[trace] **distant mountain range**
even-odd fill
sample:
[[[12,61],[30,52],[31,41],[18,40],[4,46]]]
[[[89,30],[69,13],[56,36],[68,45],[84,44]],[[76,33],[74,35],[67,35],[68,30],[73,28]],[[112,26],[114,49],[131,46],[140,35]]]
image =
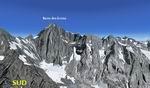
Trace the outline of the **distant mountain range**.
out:
[[[0,29],[0,88],[17,88],[12,84],[14,80],[26,80],[27,84],[22,88],[150,88],[150,41],[141,42],[131,38],[125,37],[117,37],[111,36],[105,37],[99,37],[91,35],[83,35],[67,32],[55,24],[51,24],[43,30],[36,36],[34,37],[31,35],[25,38],[15,37],[10,34],[4,30]]]

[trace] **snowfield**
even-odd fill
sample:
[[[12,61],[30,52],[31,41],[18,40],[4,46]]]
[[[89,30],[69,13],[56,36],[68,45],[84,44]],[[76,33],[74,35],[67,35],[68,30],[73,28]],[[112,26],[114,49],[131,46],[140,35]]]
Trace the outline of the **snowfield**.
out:
[[[61,65],[63,66],[57,65],[53,65],[53,63],[47,63],[44,61],[43,60],[40,64],[40,67],[45,70],[45,71],[50,78],[52,78],[52,80],[58,83],[63,83],[61,80],[61,78],[65,78],[66,77],[66,73],[65,69],[66,65]]]

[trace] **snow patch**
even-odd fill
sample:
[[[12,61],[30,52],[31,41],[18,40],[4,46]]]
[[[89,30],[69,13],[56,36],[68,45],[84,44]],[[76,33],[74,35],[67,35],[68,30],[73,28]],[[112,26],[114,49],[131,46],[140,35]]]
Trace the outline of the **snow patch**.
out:
[[[122,38],[121,38],[122,41],[126,40]]]
[[[132,43],[135,45],[137,45],[137,42]]]
[[[26,53],[24,54],[26,54],[30,57],[34,59],[35,59],[35,55],[32,53],[31,53],[24,49],[23,51]]]
[[[73,53],[70,58],[69,63],[73,60],[74,56]]]
[[[129,81],[127,79],[126,83],[126,87],[129,88],[129,84],[128,86]]]
[[[130,42],[133,42],[132,38],[131,40],[130,38]]]
[[[91,48],[92,44],[87,43],[86,45],[88,48],[90,52],[91,50]]]
[[[40,64],[40,67],[45,70],[45,71],[50,78],[52,78],[52,80],[58,83],[63,83],[61,80],[61,78],[65,78],[66,74],[66,73],[65,69],[66,65],[61,65],[63,66],[57,65],[53,65],[53,63],[47,63],[44,61],[43,60]]]
[[[148,41],[141,41],[139,42],[145,45],[149,44],[148,43]]]
[[[70,79],[74,84],[75,82],[75,78],[73,77],[67,76],[67,79]]]
[[[69,44],[73,45],[77,43],[75,42],[70,42]]]
[[[150,51],[145,50],[141,49],[141,51],[150,61]]]
[[[140,48],[143,47],[139,44],[135,45]]]
[[[23,61],[25,63],[23,64],[30,65],[32,64],[27,63],[26,58],[25,60],[26,56],[24,55],[19,55],[19,59]]]
[[[10,45],[10,49],[16,50],[18,47],[23,50],[25,54],[34,59],[38,58],[36,56],[32,51],[36,52],[37,51],[35,46],[32,42],[32,41],[27,40],[29,39],[22,39],[16,38],[16,41],[12,41],[8,43],[10,43],[9,47]],[[31,49],[31,50],[30,51],[30,49]]]
[[[64,39],[62,39],[63,42],[68,43],[68,41]]]
[[[104,63],[104,58],[105,56],[104,51],[105,53],[104,49],[100,49],[99,51],[99,55],[101,59],[102,57],[102,63]]]
[[[68,56],[63,56],[62,59],[66,58]]]
[[[119,44],[123,46],[127,46],[127,45],[120,42],[118,42]]]
[[[123,62],[125,62],[122,52],[122,51],[119,47],[119,59],[123,60]]]
[[[140,43],[139,45],[137,42],[132,43],[137,47],[141,48],[142,47]]]
[[[16,42],[9,42],[10,44],[10,49],[12,50],[16,50],[17,49]]]
[[[92,43],[91,39],[90,41],[89,39],[89,43]]]
[[[142,43],[144,43],[146,45],[149,43],[147,41]]]
[[[10,44],[10,49],[16,50],[18,45],[19,48],[22,48],[21,40],[18,38],[16,38],[16,41],[18,42],[11,41],[13,42],[9,42]]]
[[[76,48],[74,46],[74,59],[75,57],[76,61],[80,61],[81,57],[81,56],[76,53]]]
[[[39,37],[40,36],[34,36],[33,38],[35,39]]]
[[[68,88],[65,86],[60,86],[60,88]]]
[[[4,56],[0,56],[0,60],[3,60],[4,58]]]
[[[22,41],[26,44],[30,43],[29,42],[28,39],[23,39]]]
[[[134,53],[134,52],[131,46],[127,46],[129,47],[126,47],[127,50],[133,53]]]
[[[91,48],[92,44],[91,43],[87,43],[86,45],[89,52],[93,51],[92,50]],[[89,54],[89,57],[92,58],[92,56],[93,55]],[[90,40],[89,42],[91,42]]]
[[[97,88],[101,88],[97,85],[92,85],[92,87]]]
[[[16,37],[16,41],[19,43],[22,41],[20,39]]]
[[[1,43],[2,46],[4,44],[2,40]]]
[[[101,58],[105,56],[104,52],[106,52],[102,49],[103,50],[99,50],[100,59]]]
[[[62,64],[67,64],[67,61],[62,61]]]

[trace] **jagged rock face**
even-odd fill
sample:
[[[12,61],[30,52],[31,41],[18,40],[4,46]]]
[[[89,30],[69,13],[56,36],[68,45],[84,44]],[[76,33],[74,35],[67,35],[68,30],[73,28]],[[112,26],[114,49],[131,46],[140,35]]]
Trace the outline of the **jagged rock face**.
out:
[[[12,86],[11,81],[15,79],[26,79],[28,83],[26,88],[82,88],[150,88],[150,59],[149,42],[145,43],[126,37],[123,38],[119,37],[108,36],[107,38],[101,38],[96,36],[88,35],[72,34],[74,33],[67,32],[60,28],[56,25],[51,25],[46,28],[38,34],[36,38],[30,36],[26,38],[19,38],[9,37],[10,35],[6,37],[0,38],[0,41],[8,40],[6,45],[3,46],[8,48],[4,50],[0,48],[3,52],[0,57],[0,85],[4,87],[7,83],[7,86]],[[3,33],[2,32],[1,37]]]
[[[2,29],[0,29],[0,55],[3,55],[5,52],[9,47],[9,41],[13,40],[14,38],[14,37],[10,35],[10,34],[6,32]]]
[[[38,35],[39,37],[35,39],[36,43],[37,50],[41,58],[47,60],[45,61],[57,64],[61,64],[60,65],[62,64],[62,60],[68,61],[70,59],[68,59],[72,51],[72,49],[69,44],[69,42],[72,42],[74,38],[74,37],[71,33],[67,33],[62,29],[61,29],[56,26],[50,26],[50,27],[46,29],[48,30],[45,30],[41,31]]]

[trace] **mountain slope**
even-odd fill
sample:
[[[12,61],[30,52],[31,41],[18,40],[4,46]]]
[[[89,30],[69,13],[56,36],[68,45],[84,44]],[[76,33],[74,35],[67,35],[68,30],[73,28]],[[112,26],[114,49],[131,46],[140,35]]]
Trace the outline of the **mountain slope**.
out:
[[[35,37],[30,36],[26,38],[19,37],[15,38],[8,33],[4,31],[0,32],[0,45],[0,86],[12,86],[11,81],[18,79],[23,79],[27,80],[26,88],[85,88],[150,88],[150,60],[149,41],[145,43],[135,40],[131,38],[125,37],[124,38],[118,37],[109,36],[105,38],[101,38],[96,36],[90,35],[83,35],[67,32],[61,28],[54,24],[51,24],[43,30]]]

